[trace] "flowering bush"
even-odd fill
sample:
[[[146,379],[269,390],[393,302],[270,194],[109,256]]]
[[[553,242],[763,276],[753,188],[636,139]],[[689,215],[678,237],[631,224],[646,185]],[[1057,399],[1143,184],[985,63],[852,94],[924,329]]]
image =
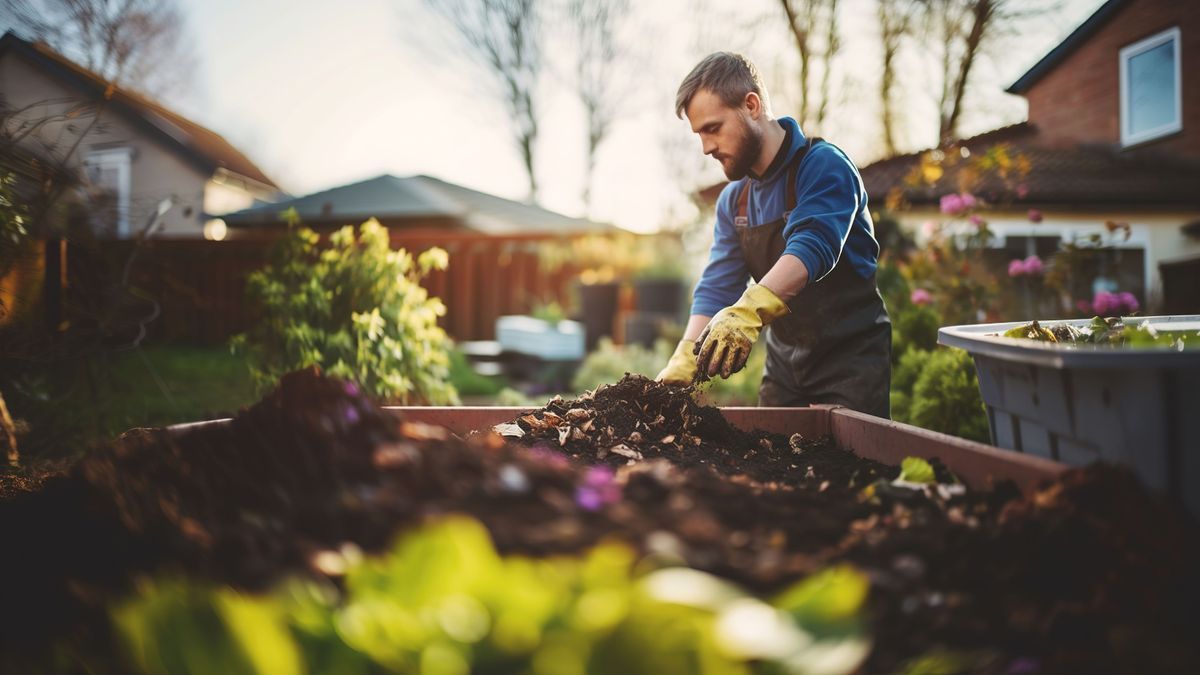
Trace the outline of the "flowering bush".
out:
[[[942,213],[953,216],[958,216],[978,205],[978,199],[973,195],[965,192],[957,194],[948,194],[941,197],[939,206]]]
[[[1010,261],[1008,268],[1008,275],[1012,277],[1041,275],[1044,270],[1044,263],[1038,256],[1032,255],[1023,260],[1017,259]]]
[[[1116,293],[1101,291],[1096,293],[1089,307],[1083,300],[1084,306],[1078,307],[1086,312],[1088,308],[1093,313],[1102,317],[1115,316],[1137,312],[1140,306],[1136,297],[1131,292],[1122,292]]]
[[[293,226],[272,252],[271,263],[248,277],[247,299],[263,308],[261,320],[246,333],[235,337],[233,347],[248,354],[255,379],[262,386],[271,386],[282,374],[315,364],[333,376],[358,382],[373,395],[387,402],[447,404],[458,402],[457,392],[449,380],[451,340],[436,322],[446,311],[441,301],[431,297],[419,283],[430,271],[448,266],[447,252],[433,247],[415,258],[405,250],[390,251],[387,230],[373,219],[363,223],[357,232],[349,225],[332,234],[328,249],[318,249],[319,234],[307,228]]]

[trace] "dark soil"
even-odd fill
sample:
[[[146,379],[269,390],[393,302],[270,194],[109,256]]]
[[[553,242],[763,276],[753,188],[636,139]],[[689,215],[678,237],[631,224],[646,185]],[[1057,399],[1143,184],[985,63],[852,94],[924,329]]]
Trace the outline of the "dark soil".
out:
[[[541,554],[577,551],[614,534],[649,554],[720,574],[761,592],[771,592],[835,561],[853,561],[873,580],[870,611],[875,644],[866,672],[894,672],[910,659],[940,648],[970,653],[969,670],[987,672],[1200,672],[1200,645],[1195,644],[1200,562],[1200,531],[1193,520],[1146,494],[1128,472],[1101,466],[1075,471],[1025,497],[1006,483],[949,496],[890,487],[898,470],[848,453],[821,439],[800,439],[736,430],[715,409],[696,406],[689,391],[631,376],[577,400],[558,400],[513,422],[503,438],[486,430],[463,439],[438,428],[399,421],[348,385],[304,371],[285,377],[278,390],[225,426],[204,426],[175,436],[158,429],[133,432],[31,492],[0,501],[0,575],[0,669],[37,662],[52,639],[66,637],[98,653],[107,649],[105,603],[126,593],[140,574],[177,572],[251,589],[263,589],[290,572],[318,573],[314,554],[350,541],[371,552],[385,547],[397,532],[433,514],[469,512],[488,526],[500,550]]]

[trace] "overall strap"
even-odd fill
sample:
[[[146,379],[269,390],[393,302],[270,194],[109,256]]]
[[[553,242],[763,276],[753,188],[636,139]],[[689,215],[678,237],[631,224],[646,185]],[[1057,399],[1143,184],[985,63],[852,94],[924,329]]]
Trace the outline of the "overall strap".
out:
[[[797,199],[795,186],[800,166],[808,153],[816,144],[824,140],[817,137],[810,137],[805,146],[798,154],[796,158],[789,164],[785,189],[785,202],[788,212],[795,209]],[[741,223],[748,224],[747,214],[750,180],[745,180],[739,190],[735,223]]]

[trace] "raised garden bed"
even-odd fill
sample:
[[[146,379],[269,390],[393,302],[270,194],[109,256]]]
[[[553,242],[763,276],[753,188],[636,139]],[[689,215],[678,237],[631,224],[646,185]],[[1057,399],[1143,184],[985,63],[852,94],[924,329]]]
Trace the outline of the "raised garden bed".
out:
[[[683,564],[718,575],[765,596],[829,567],[847,563],[865,572],[871,586],[864,617],[872,647],[860,672],[894,672],[923,657],[975,672],[1187,672],[1200,666],[1200,648],[1194,642],[1200,536],[1194,521],[1147,495],[1129,472],[1099,467],[1081,471],[837,409],[708,409],[697,406],[688,391],[632,377],[577,400],[555,400],[543,409],[379,409],[350,386],[306,373],[287,377],[280,389],[233,420],[130,433],[112,448],[87,457],[64,477],[48,481],[41,490],[0,503],[0,532],[20,555],[0,557],[0,668],[35,672],[51,646],[71,649],[94,671],[125,669],[110,632],[109,607],[132,591],[137,577],[174,575],[262,591],[293,574],[341,579],[326,553],[351,544],[368,552],[381,551],[399,533],[442,513],[465,513],[483,523],[501,554],[572,555],[613,537],[657,563]],[[934,480],[923,484],[896,483],[902,460],[912,455],[930,458],[931,477],[906,469],[904,479]]]
[[[1019,322],[948,327],[939,330],[939,343],[967,350],[975,360],[981,393],[988,415],[994,445],[1080,466],[1099,460],[1131,466],[1147,485],[1182,499],[1194,515],[1200,515],[1200,410],[1200,326],[1200,315],[1127,318],[1118,325],[1095,330],[1091,320],[1047,321],[1032,324]],[[1058,332],[1063,339],[1028,339]]]

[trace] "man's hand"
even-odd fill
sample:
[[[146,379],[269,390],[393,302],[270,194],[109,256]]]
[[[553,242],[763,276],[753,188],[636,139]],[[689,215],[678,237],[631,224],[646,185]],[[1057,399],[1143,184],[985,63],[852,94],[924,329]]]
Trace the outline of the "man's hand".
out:
[[[788,305],[774,292],[760,283],[749,287],[735,304],[720,311],[714,316],[696,341],[697,369],[710,377],[719,373],[724,379],[744,367],[750,351],[764,327],[774,320],[789,313]]]
[[[694,351],[695,341],[683,339],[679,342],[667,365],[656,377],[657,381],[673,385],[687,385],[692,383],[697,369],[696,359]]]

